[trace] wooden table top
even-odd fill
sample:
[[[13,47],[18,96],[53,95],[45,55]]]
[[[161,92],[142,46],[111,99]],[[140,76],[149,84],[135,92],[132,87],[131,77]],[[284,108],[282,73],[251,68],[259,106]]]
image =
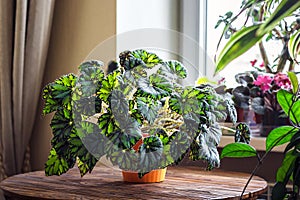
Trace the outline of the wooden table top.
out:
[[[123,183],[121,172],[118,170],[106,167],[96,167],[91,174],[88,174],[81,178],[78,169],[74,168],[67,173],[60,176],[54,176],[46,177],[43,171],[39,171],[16,175],[8,178],[0,183],[0,187],[3,191],[6,197],[14,199],[107,199],[198,199],[239,199],[242,190],[249,177],[249,174],[216,170],[210,171],[204,171],[194,167],[169,167],[167,171],[166,180],[160,183],[142,184]],[[249,185],[243,198],[255,197],[260,194],[264,193],[267,189],[267,182],[259,177],[255,176]]]

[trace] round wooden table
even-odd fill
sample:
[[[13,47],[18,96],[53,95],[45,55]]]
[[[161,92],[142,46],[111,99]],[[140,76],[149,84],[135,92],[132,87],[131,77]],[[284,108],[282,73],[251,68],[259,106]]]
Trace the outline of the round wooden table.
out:
[[[193,167],[169,167],[167,171],[166,180],[160,183],[142,184],[123,183],[120,171],[106,167],[96,167],[91,174],[87,174],[81,179],[78,169],[74,168],[67,173],[60,176],[54,176],[46,177],[43,171],[39,171],[16,175],[8,178],[0,183],[0,187],[7,199],[92,199],[198,199],[234,199],[238,200],[242,190],[249,177],[249,174],[216,170],[210,171],[204,171],[199,168]],[[255,176],[249,185],[242,199],[254,199],[260,194],[266,192],[267,188],[267,182],[259,177]]]

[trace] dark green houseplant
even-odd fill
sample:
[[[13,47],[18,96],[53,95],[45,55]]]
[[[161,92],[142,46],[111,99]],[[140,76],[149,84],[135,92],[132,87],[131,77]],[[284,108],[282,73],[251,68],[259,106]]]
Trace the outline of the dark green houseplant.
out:
[[[82,176],[88,172],[91,172],[99,159],[104,156],[122,170],[138,171],[140,176],[154,169],[164,168],[170,165],[179,163],[186,154],[193,160],[205,159],[210,169],[219,165],[219,156],[217,150],[217,146],[220,140],[221,130],[217,122],[225,119],[228,113],[235,122],[235,111],[231,100],[217,93],[213,87],[208,85],[192,86],[183,86],[179,82],[187,76],[187,71],[179,61],[164,61],[155,54],[142,50],[135,50],[122,52],[119,57],[119,63],[114,61],[109,64],[107,73],[103,72],[104,66],[101,61],[89,61],[82,63],[79,67],[79,75],[69,74],[63,76],[46,86],[43,91],[43,98],[45,99],[44,114],[54,113],[51,123],[53,137],[51,141],[52,147],[48,160],[45,165],[45,175],[59,175],[66,172],[77,163]],[[141,147],[135,146],[142,139]]]

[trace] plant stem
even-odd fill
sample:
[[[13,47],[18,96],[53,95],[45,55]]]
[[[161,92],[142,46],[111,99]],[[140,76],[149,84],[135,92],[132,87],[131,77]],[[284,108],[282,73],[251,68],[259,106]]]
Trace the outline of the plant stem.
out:
[[[259,47],[261,56],[264,62],[264,66],[266,70],[267,73],[272,73],[272,71],[270,67],[269,66],[269,62],[267,54],[264,46],[262,42],[259,42]]]
[[[290,132],[292,132],[295,128],[294,129],[290,131],[281,137],[281,139],[277,140],[273,146],[268,150],[270,151],[266,151],[260,159],[258,154],[257,153],[258,161],[258,162],[256,166],[253,171],[252,171],[250,176],[241,194],[240,199],[242,199],[242,197],[246,189],[253,177],[256,173],[256,172],[262,164],[264,160],[278,143],[283,139],[284,139],[286,135],[290,134]]]
[[[289,71],[294,71],[295,63],[294,61],[290,59],[289,61],[290,61],[289,67]]]
[[[253,177],[256,173],[256,172],[260,167],[262,164],[262,160],[259,160],[259,161],[253,171],[252,171],[250,176],[245,186],[244,187],[242,192],[240,198],[242,200],[243,195],[245,191]]]

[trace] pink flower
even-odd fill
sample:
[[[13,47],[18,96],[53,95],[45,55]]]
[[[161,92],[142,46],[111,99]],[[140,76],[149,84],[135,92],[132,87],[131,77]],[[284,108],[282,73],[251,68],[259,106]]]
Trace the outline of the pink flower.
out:
[[[278,73],[274,76],[274,83],[279,87],[283,89],[291,89],[291,83],[287,75],[283,73],[280,72]]]
[[[259,67],[263,68],[265,65],[263,61],[259,66]]]
[[[257,61],[257,59],[252,60],[254,61],[250,61],[252,67],[254,67]]]
[[[266,75],[259,75],[255,81],[253,82],[254,84],[255,85],[260,87],[263,92],[265,92],[271,88],[271,84],[273,80],[270,76]]]
[[[225,82],[225,77],[223,77],[219,80],[218,81],[219,86],[220,84],[224,84]]]

